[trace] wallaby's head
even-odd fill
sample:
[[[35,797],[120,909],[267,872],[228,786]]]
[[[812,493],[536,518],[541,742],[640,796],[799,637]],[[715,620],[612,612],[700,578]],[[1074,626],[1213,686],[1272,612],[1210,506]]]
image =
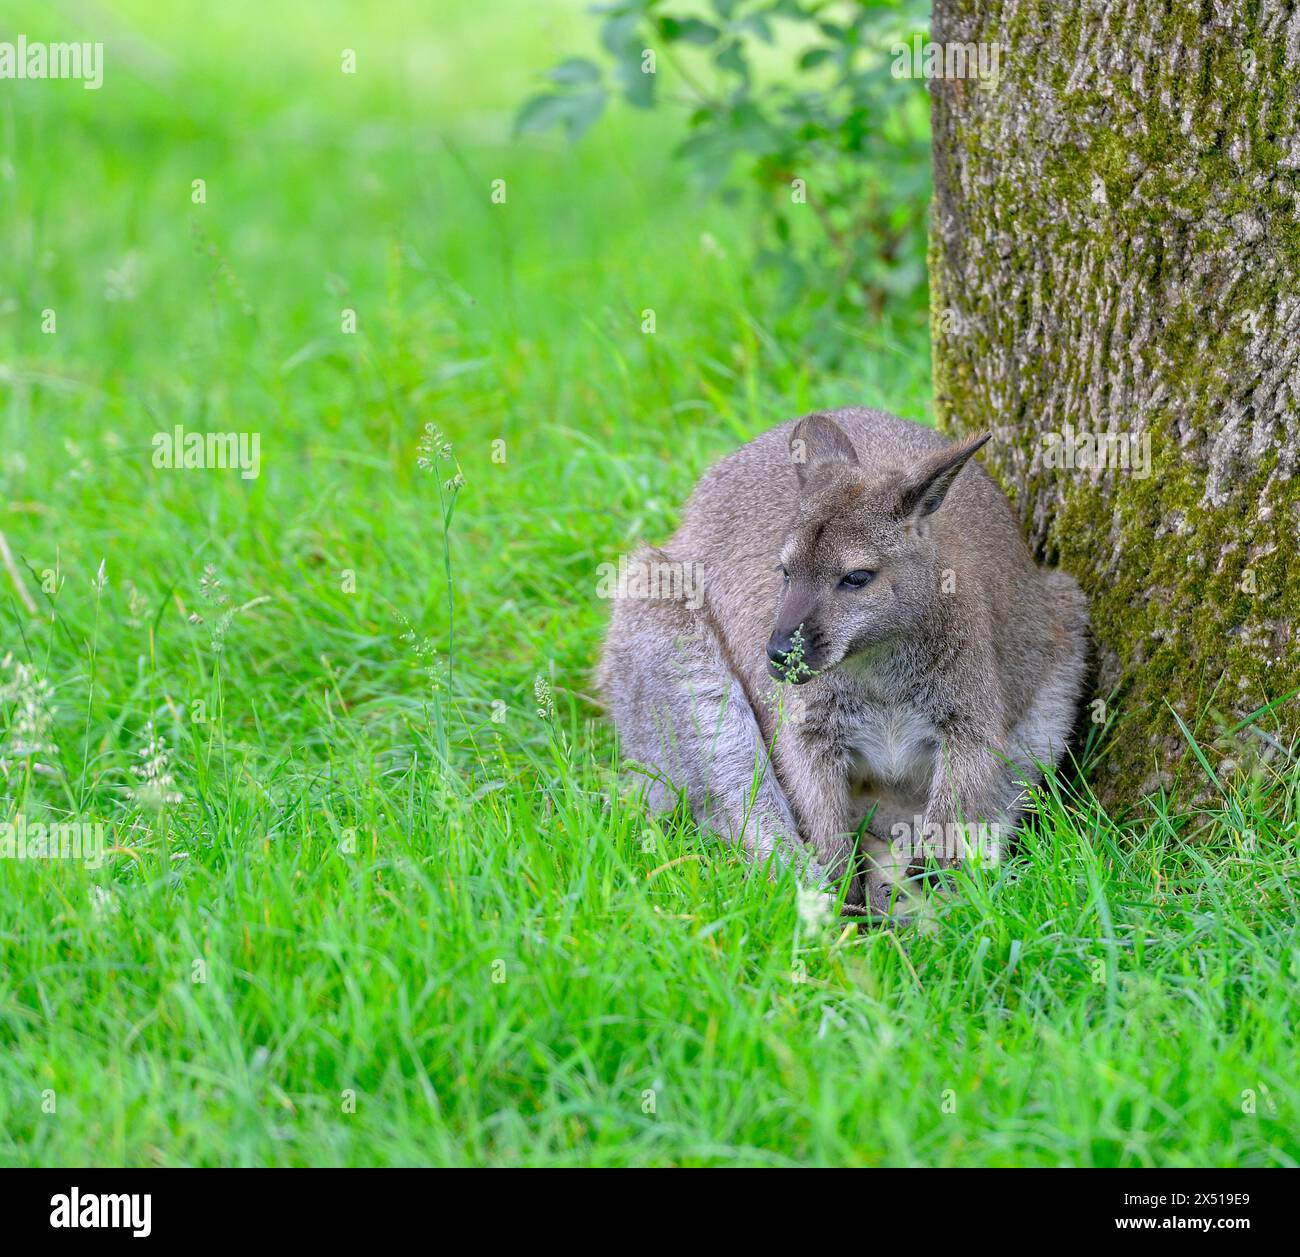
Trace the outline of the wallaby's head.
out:
[[[858,653],[922,627],[940,590],[941,566],[929,523],[967,461],[990,438],[986,435],[943,448],[903,471],[876,480],[863,473],[848,435],[831,419],[819,414],[800,421],[790,438],[791,458],[800,488],[797,510],[779,555],[785,580],[767,652],[773,675],[798,684]]]

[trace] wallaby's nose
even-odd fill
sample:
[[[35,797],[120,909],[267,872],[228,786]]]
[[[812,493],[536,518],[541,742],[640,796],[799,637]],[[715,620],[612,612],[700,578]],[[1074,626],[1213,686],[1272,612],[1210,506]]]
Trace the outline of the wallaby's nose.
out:
[[[792,649],[792,635],[788,633],[782,633],[778,631],[772,634],[767,645],[766,651],[769,661],[774,664],[782,664],[790,653]]]

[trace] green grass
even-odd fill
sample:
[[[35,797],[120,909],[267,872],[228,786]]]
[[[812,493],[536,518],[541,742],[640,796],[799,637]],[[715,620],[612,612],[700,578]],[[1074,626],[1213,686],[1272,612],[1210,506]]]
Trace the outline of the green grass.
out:
[[[510,114],[542,68],[593,38],[579,4],[439,2],[350,15],[347,5],[115,5],[102,91],[67,83],[4,83],[0,95],[0,524],[40,610],[31,615],[2,571],[4,819],[105,823],[115,850],[98,870],[70,860],[0,860],[0,1163],[182,1164],[1296,1164],[1297,766],[1288,757],[1199,813],[1153,805],[1123,826],[1049,791],[1017,857],[993,871],[971,871],[925,929],[861,933],[801,921],[790,886],[771,886],[680,819],[657,824],[621,792],[589,680],[607,609],[595,598],[596,565],[670,531],[678,504],[708,461],[761,428],[818,405],[867,402],[925,419],[930,378],[924,328],[846,328],[859,347],[839,377],[810,369],[798,311],[777,309],[750,267],[745,214],[694,195],[669,157],[674,131],[666,117],[615,115],[578,148],[508,141]],[[261,434],[261,475],[153,469],[151,439],[175,426]],[[48,750],[20,757],[20,662],[52,686]],[[160,808],[130,793],[151,722],[166,739],[177,801]],[[72,38],[84,21],[32,4],[13,25],[32,39]],[[455,459],[421,471],[416,448],[429,422],[452,444]],[[444,550],[447,477],[464,473]],[[358,75],[339,73],[341,49],[358,49]]]

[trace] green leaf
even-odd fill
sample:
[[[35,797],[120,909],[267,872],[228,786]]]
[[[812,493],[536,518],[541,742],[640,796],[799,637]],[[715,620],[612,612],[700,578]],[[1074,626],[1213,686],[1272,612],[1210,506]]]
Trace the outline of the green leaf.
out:
[[[715,58],[715,62],[719,69],[730,72],[737,75],[747,83],[749,79],[749,69],[740,40],[731,40]]]
[[[533,96],[524,103],[516,115],[514,130],[516,135],[540,133],[562,122],[565,117],[567,108],[565,97],[555,93],[546,93]]]
[[[570,106],[566,120],[566,128],[569,141],[576,142],[592,126],[602,113],[606,102],[606,92],[601,87],[577,93],[567,98]]]
[[[702,46],[712,43],[722,34],[717,27],[695,18],[680,19],[669,17],[659,18],[658,25],[661,36],[669,42],[682,42]]]
[[[834,58],[836,54],[835,49],[821,47],[808,50],[800,56],[798,63],[800,70],[810,70]]]
[[[732,110],[728,119],[731,136],[736,145],[757,155],[773,153],[781,147],[781,137],[779,132],[752,102],[744,102]]]
[[[635,108],[646,109],[653,107],[657,74],[642,72],[642,50],[632,45],[627,53],[619,57],[616,67],[615,75],[622,88],[625,100]]]
[[[515,125],[515,135],[540,133],[556,125],[564,125],[569,142],[574,142],[582,136],[599,117],[604,108],[606,93],[603,88],[597,87],[582,91],[563,94],[549,93],[535,96],[526,102],[517,115]]]
[[[601,75],[599,67],[593,62],[585,58],[573,57],[560,62],[548,71],[548,76],[553,82],[565,86],[583,86],[599,83]]]
[[[637,29],[642,14],[634,11],[614,12],[602,25],[600,38],[605,50],[616,56],[621,56],[626,52],[630,44],[639,42],[636,38]]]

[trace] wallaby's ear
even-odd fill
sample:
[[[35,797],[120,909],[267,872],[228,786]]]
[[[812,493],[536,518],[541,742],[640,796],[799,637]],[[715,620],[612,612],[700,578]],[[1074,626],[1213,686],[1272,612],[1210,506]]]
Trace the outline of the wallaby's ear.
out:
[[[811,415],[801,420],[792,432],[789,443],[790,455],[800,487],[806,485],[810,468],[819,463],[836,462],[856,466],[858,461],[854,448],[847,434],[834,421],[823,415]]]
[[[934,512],[942,503],[949,489],[966,463],[991,437],[990,432],[938,451],[916,466],[904,478],[901,495],[902,500],[901,509],[903,515],[920,519]]]

